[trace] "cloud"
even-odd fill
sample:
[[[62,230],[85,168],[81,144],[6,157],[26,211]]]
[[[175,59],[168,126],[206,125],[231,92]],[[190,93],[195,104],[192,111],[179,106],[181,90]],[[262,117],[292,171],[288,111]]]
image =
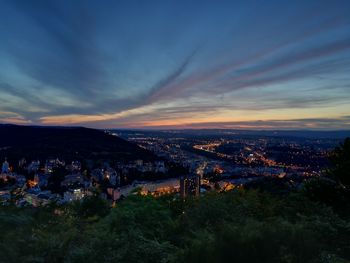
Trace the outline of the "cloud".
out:
[[[173,99],[177,97],[187,97],[189,94],[194,95],[200,93],[223,93],[244,88],[247,88],[282,82],[289,80],[298,79],[312,76],[316,74],[334,72],[342,68],[350,67],[350,59],[342,61],[318,61],[321,59],[333,54],[341,54],[342,52],[350,50],[350,39],[343,39],[332,42],[292,53],[285,53],[282,57],[276,58],[269,62],[256,60],[250,62],[250,66],[243,63],[235,63],[222,66],[215,68],[203,73],[196,73],[191,75],[185,79],[175,82],[167,83],[167,85],[159,86],[159,89],[151,95],[151,100],[156,101]],[[313,62],[314,66],[309,64],[305,65],[306,62]],[[298,68],[292,67],[297,64]],[[224,79],[223,83],[219,79]],[[207,88],[209,82],[209,87]]]
[[[148,99],[145,100],[148,101],[156,101],[157,97],[161,97],[162,95],[160,94],[164,88],[170,85],[178,80],[185,71],[188,66],[193,59],[195,55],[199,49],[197,48],[185,58],[184,62],[174,69],[173,72],[168,75],[157,83],[152,87],[150,92],[148,95]]]
[[[19,1],[14,1],[13,4],[17,13],[23,20],[27,22],[26,31],[22,31],[21,36],[23,44],[10,38],[6,41],[8,54],[19,69],[25,74],[40,83],[64,90],[72,97],[83,99],[91,98],[97,94],[105,87],[108,82],[107,74],[103,64],[106,58],[103,53],[98,47],[96,43],[97,32],[96,31],[96,19],[91,10],[84,8],[84,5],[79,6],[72,3],[68,9],[54,1],[38,1],[34,3]],[[23,30],[18,27],[17,30]]]
[[[15,112],[12,112],[0,111],[0,123],[4,123],[19,124],[30,124],[33,123],[29,120],[26,120],[24,117],[19,114]]]
[[[91,2],[67,2],[39,0],[35,2],[21,1],[5,1],[0,4],[10,6],[8,14],[0,10],[0,15],[9,26],[1,26],[0,54],[2,58],[0,76],[0,110],[18,113],[25,121],[42,124],[72,124],[81,123],[93,126],[130,125],[141,126],[192,118],[197,121],[209,116],[239,110],[249,114],[296,107],[306,109],[338,108],[338,115],[343,114],[343,105],[350,101],[350,95],[345,95],[350,87],[350,78],[340,80],[340,75],[350,69],[350,40],[348,36],[350,21],[346,11],[347,3],[308,4],[290,3],[291,10],[286,11],[282,5],[268,3],[261,6],[263,10],[259,10],[247,3],[242,4],[242,14],[236,10],[236,6],[226,3],[215,9],[216,5],[184,6],[174,2],[176,13],[171,13],[173,9],[167,6],[146,4],[139,10],[137,5],[118,2],[101,5]],[[295,87],[295,81],[310,80],[305,87]],[[162,13],[161,19],[157,16],[157,12]]]
[[[177,125],[170,125],[150,126],[144,128],[155,129],[272,129],[283,129],[287,130],[296,129],[304,129],[325,130],[329,130],[350,129],[350,120],[349,116],[344,116],[337,118],[317,118],[276,120],[265,120],[247,121],[225,122],[207,122],[189,123]]]

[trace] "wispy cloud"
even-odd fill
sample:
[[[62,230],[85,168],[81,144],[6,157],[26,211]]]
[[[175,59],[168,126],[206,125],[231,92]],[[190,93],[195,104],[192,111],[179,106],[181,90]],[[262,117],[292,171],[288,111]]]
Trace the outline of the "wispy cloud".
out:
[[[223,93],[239,89],[259,86],[289,80],[298,79],[312,76],[316,74],[335,72],[341,68],[350,67],[350,58],[343,61],[319,61],[319,59],[323,59],[332,54],[341,54],[342,52],[350,50],[350,39],[346,39],[299,51],[295,51],[291,53],[286,52],[283,56],[271,61],[259,61],[259,57],[254,61],[250,61],[251,64],[235,63],[218,67],[202,73],[196,73],[186,78],[186,79],[160,86],[158,90],[151,95],[151,99],[155,101],[166,99],[172,99],[179,96],[185,97],[189,94],[204,93],[202,92],[215,93]],[[313,62],[315,65],[305,65],[306,61],[308,63]],[[297,68],[293,67],[297,63]],[[206,88],[209,84],[209,88]]]
[[[178,125],[169,125],[149,126],[145,126],[145,128],[152,129],[284,129],[288,130],[293,129],[306,129],[323,130],[327,130],[350,129],[350,118],[347,116],[336,118],[317,118],[307,119],[273,120],[240,121],[232,122],[209,122],[189,123]]]
[[[235,121],[235,112],[257,119],[261,113],[275,115],[281,110],[294,108],[316,111],[328,108],[333,112],[326,117],[342,116],[350,104],[350,79],[343,76],[350,70],[350,19],[348,15],[350,6],[347,1],[341,2],[317,1],[281,3],[273,1],[261,4],[227,2],[219,5],[213,2],[199,5],[182,2],[173,2],[170,7],[164,3],[137,4],[118,2],[106,2],[101,5],[93,2],[74,2],[46,1],[26,2],[5,0],[0,5],[0,15],[4,22],[0,28],[1,41],[0,46],[0,111],[15,113],[19,116],[6,117],[0,116],[0,121],[19,121],[43,124],[85,124],[91,126],[155,126],[159,123],[177,123],[204,122],[206,117]],[[295,84],[304,81],[305,86]]]

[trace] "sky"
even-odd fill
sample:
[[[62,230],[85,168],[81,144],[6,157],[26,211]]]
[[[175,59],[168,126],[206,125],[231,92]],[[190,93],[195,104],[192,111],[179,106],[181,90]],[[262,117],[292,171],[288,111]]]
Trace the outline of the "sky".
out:
[[[214,0],[210,1],[124,0],[115,1],[109,0],[56,0],[0,0],[0,122],[30,125],[67,125],[100,128],[145,128],[150,129],[185,128],[298,129],[323,129],[327,130],[350,129],[350,1],[332,0],[300,1],[296,0],[232,1]]]

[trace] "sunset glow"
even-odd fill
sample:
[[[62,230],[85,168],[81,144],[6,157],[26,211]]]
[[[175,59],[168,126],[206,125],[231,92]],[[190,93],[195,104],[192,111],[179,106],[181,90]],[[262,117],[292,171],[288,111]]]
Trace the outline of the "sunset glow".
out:
[[[40,125],[80,125],[99,128],[224,128],[259,129],[350,129],[350,1],[225,1],[218,5],[213,2],[191,1],[111,1],[101,6],[97,1],[5,1],[0,2],[1,31],[0,54],[0,123]]]

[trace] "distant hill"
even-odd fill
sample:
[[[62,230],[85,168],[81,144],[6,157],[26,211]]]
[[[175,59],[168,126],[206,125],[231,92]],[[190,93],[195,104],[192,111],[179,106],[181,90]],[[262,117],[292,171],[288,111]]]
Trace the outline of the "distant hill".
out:
[[[5,125],[0,125],[0,163],[6,156],[10,160],[14,160],[24,157],[29,160],[36,159],[45,159],[49,157],[57,158],[62,158],[68,161],[75,159],[82,160],[88,159],[95,160],[114,160],[112,161],[141,159],[146,160],[152,160],[156,157],[152,153],[116,136],[111,135],[100,130],[78,127],[53,127],[31,126]]]
[[[350,136],[350,130],[337,130],[333,131],[313,130],[250,130],[228,129],[188,129],[166,130],[126,130],[120,130],[114,129],[113,131],[117,133],[122,135],[129,134],[144,134],[163,137],[169,137],[180,136],[189,138],[193,137],[197,137],[205,138],[209,136],[212,137],[220,137],[224,136],[228,137],[247,136],[275,137],[293,137],[298,138],[321,139],[343,139]]]

